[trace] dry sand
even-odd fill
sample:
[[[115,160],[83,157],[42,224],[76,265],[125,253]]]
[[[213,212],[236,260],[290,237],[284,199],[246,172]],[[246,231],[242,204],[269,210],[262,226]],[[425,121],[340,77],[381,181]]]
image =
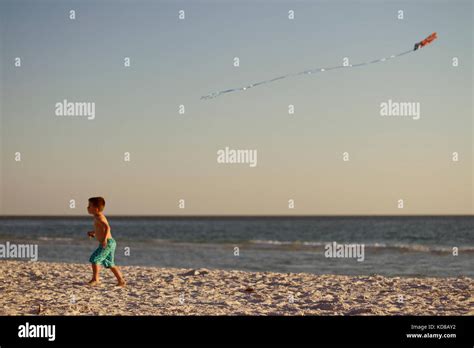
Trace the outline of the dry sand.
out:
[[[126,288],[116,287],[114,275],[108,270],[101,270],[102,284],[93,287],[86,284],[91,277],[90,265],[36,262],[0,261],[0,315],[302,315],[474,315],[474,281],[470,278],[415,278],[372,276],[343,276],[335,275],[291,274],[218,270],[198,270],[144,267],[120,267],[128,283]]]

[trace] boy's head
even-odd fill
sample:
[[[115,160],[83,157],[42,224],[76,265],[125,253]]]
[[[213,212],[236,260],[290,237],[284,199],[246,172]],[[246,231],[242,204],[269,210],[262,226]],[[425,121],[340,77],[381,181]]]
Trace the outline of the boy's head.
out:
[[[105,201],[103,197],[92,197],[88,199],[88,203],[89,202],[87,209],[89,214],[96,214],[103,211],[103,210],[105,206]]]

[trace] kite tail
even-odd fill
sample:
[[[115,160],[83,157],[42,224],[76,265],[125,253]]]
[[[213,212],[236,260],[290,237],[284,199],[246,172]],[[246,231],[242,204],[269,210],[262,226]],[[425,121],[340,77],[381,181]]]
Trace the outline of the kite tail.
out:
[[[384,57],[370,61],[355,64],[332,66],[334,67],[323,67],[311,69],[303,71],[296,73],[289,74],[281,76],[268,80],[258,82],[242,87],[213,92],[207,95],[201,97],[201,100],[213,99],[224,94],[241,91],[245,91],[251,88],[261,85],[271,83],[275,81],[283,79],[294,76],[303,75],[310,75],[343,68],[346,69],[352,67],[358,67],[377,63],[386,61],[414,52],[420,48],[430,43],[437,38],[437,33],[433,33],[423,40],[415,44],[415,48],[387,57]]]

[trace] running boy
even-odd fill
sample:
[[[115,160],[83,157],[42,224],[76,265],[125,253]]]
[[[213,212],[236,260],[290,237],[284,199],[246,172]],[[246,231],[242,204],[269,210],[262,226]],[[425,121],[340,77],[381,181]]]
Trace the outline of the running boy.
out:
[[[95,285],[99,283],[99,277],[100,265],[110,269],[114,274],[118,281],[118,286],[125,286],[125,282],[119,269],[114,262],[114,256],[116,247],[116,243],[112,236],[110,227],[106,218],[102,212],[105,206],[105,200],[101,197],[93,197],[88,199],[89,203],[87,209],[89,214],[94,215],[94,231],[88,232],[89,237],[95,237],[99,242],[99,246],[90,257],[89,261],[92,265],[93,276],[91,281],[88,283],[91,285]]]

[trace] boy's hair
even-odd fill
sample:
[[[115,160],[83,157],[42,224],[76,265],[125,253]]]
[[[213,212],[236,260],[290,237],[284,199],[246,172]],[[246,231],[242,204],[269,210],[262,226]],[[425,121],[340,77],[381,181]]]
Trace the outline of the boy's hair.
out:
[[[94,206],[97,207],[99,211],[103,211],[103,210],[105,206],[105,199],[102,197],[92,197],[87,200]]]

